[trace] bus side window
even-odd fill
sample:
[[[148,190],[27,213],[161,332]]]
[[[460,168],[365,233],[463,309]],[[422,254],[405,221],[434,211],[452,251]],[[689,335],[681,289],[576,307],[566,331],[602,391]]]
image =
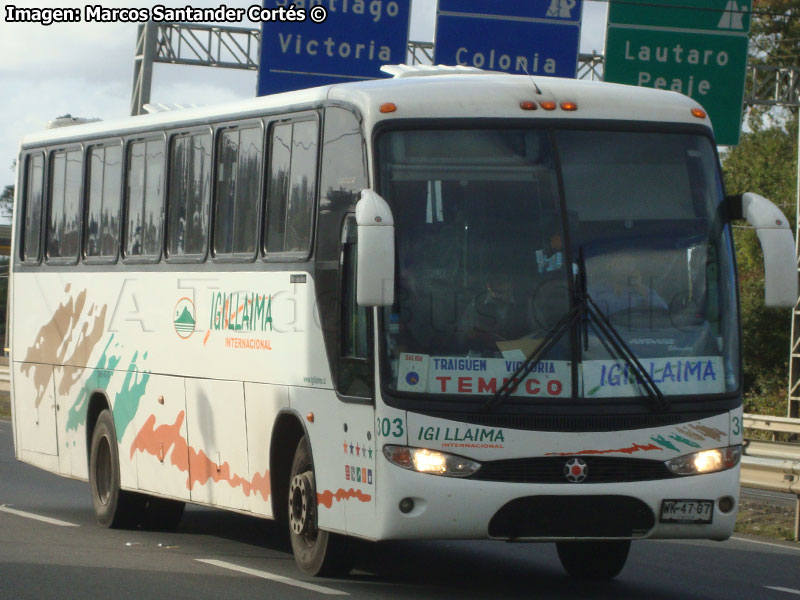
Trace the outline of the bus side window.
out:
[[[342,236],[342,246],[340,262],[341,272],[341,328],[341,343],[339,365],[337,377],[339,392],[346,396],[371,397],[372,391],[372,382],[369,358],[369,312],[367,308],[357,304],[356,297],[357,265],[357,229],[354,215],[349,215],[346,219]]]
[[[59,259],[77,259],[79,247],[80,215],[80,204],[83,168],[82,153],[80,149],[65,151],[58,151],[53,154],[50,166],[50,174],[49,221],[47,241],[47,259],[63,262]]]
[[[23,224],[24,232],[21,260],[28,263],[37,263],[40,258],[42,214],[43,187],[44,179],[44,153],[37,153],[28,157],[25,184],[25,220]]]
[[[132,142],[129,148],[127,180],[127,218],[125,248],[125,257],[148,257],[157,261],[160,255],[164,191],[165,143],[163,139]]]
[[[318,126],[316,120],[304,120],[291,123],[285,123],[274,126],[272,134],[270,173],[266,217],[266,253],[284,253],[305,257],[310,252],[315,199],[318,147]]]
[[[261,126],[257,125],[253,127],[230,129],[223,131],[219,138],[217,153],[217,177],[215,195],[214,248],[215,255],[236,255],[251,258],[255,255],[257,231],[263,146]]]
[[[120,145],[92,147],[89,151],[88,203],[86,217],[84,241],[84,253],[87,259],[101,258],[113,261],[117,257],[120,225],[122,169],[122,149]]]
[[[211,133],[176,135],[172,140],[169,175],[167,252],[169,257],[195,257],[201,260],[206,254],[211,187]]]

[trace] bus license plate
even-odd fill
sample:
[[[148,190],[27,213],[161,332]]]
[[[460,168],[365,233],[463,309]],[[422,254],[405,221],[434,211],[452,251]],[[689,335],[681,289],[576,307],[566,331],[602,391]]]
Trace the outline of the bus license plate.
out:
[[[664,523],[687,523],[708,524],[712,523],[714,502],[706,500],[663,500],[661,508],[661,517],[660,521]]]

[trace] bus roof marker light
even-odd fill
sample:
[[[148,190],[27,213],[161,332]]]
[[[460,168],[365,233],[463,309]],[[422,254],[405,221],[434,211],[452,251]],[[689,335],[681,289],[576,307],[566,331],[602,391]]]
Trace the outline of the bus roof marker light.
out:
[[[557,106],[557,102],[550,100],[545,100],[540,102],[540,106],[545,110],[550,111],[555,110]]]
[[[698,108],[695,108],[691,109],[691,114],[695,117],[699,119],[704,119],[707,117],[707,113],[702,109]]]
[[[387,113],[391,113],[396,112],[397,108],[395,104],[390,102],[385,103],[381,104],[380,108],[380,112],[385,114]]]
[[[578,107],[577,103],[572,101],[565,101],[561,103],[561,109],[565,111],[577,111]]]
[[[524,101],[520,102],[520,108],[523,110],[530,111],[537,110],[538,107],[534,101]]]

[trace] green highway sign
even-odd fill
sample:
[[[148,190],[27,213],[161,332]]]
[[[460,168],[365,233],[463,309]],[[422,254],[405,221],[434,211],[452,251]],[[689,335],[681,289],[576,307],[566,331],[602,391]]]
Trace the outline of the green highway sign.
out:
[[[690,8],[685,0],[659,0],[657,5],[649,0],[628,0],[624,3],[611,3],[605,53],[605,81],[664,89],[680,92],[698,101],[709,112],[718,144],[735,145],[739,141],[750,19],[750,0],[697,0]]]
[[[611,0],[608,18],[609,24],[651,26],[661,28],[690,29],[718,33],[722,31],[737,31],[747,33],[750,28],[750,0],[660,0],[632,1],[618,2]]]
[[[718,143],[724,145],[735,145],[739,139],[748,39],[742,36],[711,36],[695,33],[655,30],[609,28],[606,47],[605,81],[671,90],[682,93],[698,101],[709,113]]]

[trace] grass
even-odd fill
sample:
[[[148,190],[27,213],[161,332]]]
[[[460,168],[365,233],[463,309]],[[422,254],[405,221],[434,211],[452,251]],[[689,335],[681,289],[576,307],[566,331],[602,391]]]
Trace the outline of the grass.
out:
[[[794,534],[795,512],[793,506],[772,504],[767,502],[741,498],[735,532],[744,533],[787,541],[794,541]]]

